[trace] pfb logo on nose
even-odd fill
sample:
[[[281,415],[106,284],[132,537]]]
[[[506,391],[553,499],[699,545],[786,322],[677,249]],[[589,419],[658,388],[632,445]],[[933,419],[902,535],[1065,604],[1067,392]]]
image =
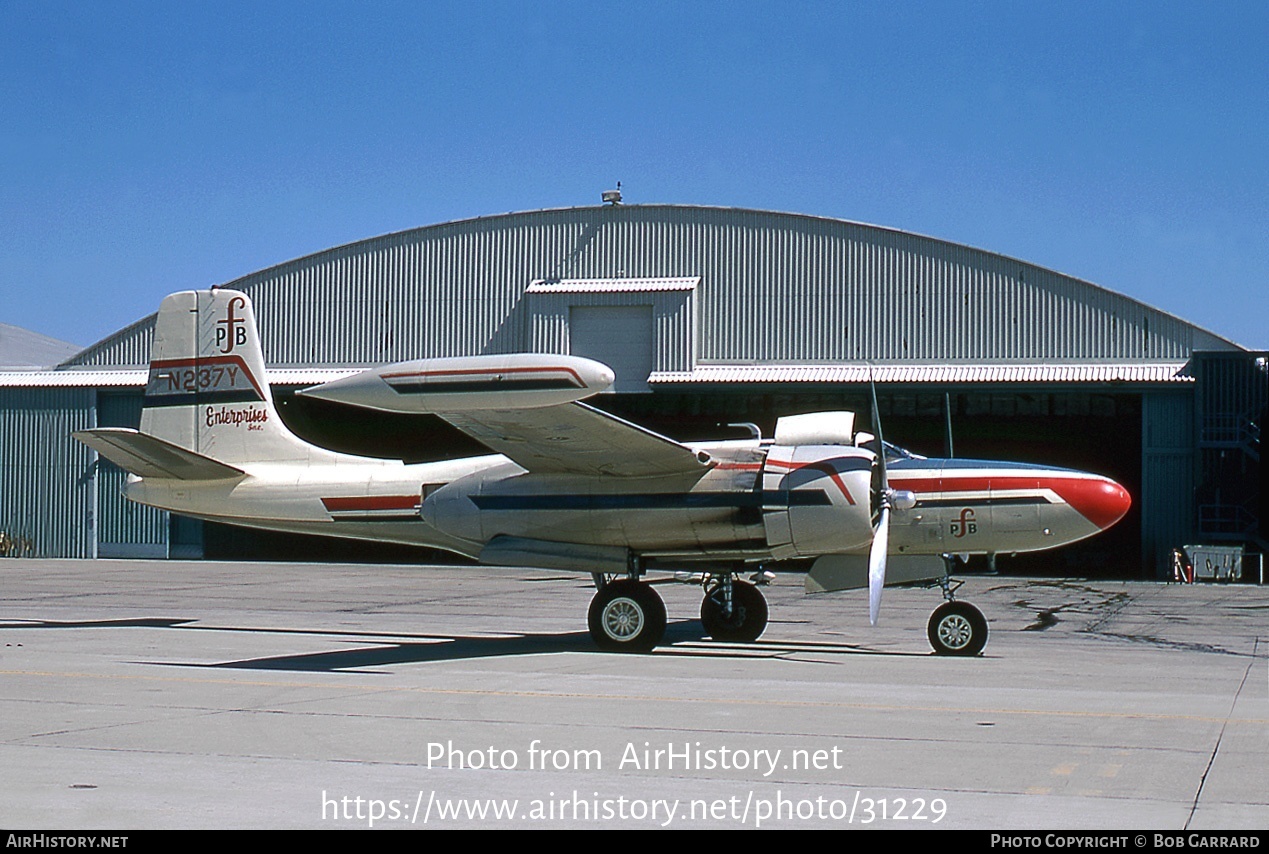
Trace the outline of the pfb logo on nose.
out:
[[[976,534],[977,528],[975,513],[972,508],[963,508],[959,515],[959,518],[951,522],[951,532],[955,538],[961,538],[969,534]]]
[[[246,321],[245,317],[235,316],[235,309],[245,306],[246,302],[243,297],[234,297],[228,302],[226,317],[215,322],[219,325],[216,331],[216,344],[221,353],[231,353],[235,347],[245,344],[247,339],[247,334],[245,326]]]

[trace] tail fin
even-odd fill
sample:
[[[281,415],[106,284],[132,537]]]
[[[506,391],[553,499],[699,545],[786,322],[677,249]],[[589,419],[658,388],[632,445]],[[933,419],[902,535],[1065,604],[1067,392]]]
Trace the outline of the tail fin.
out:
[[[244,462],[301,462],[324,453],[295,436],[280,421],[268,383],[252,303],[244,293],[231,289],[178,292],[163,299],[158,315],[141,420],[141,432],[186,450],[231,465]]]

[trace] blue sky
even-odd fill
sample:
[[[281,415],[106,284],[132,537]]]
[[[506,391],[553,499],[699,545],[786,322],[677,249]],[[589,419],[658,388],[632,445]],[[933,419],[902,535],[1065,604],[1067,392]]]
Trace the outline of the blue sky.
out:
[[[1269,3],[1060,2],[884,3],[37,2],[0,0],[0,320],[85,345],[151,312],[167,292],[219,283],[291,258],[390,231],[492,213],[595,203],[619,179],[628,201],[718,205],[792,211],[886,225],[990,249],[1089,280],[1190,320],[1248,347],[1269,349]]]

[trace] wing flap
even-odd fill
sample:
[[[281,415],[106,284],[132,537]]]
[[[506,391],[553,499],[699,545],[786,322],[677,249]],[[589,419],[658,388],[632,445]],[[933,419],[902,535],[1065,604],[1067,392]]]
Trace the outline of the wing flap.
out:
[[[73,437],[130,473],[143,477],[189,480],[212,480],[244,476],[243,471],[210,458],[184,449],[165,441],[129,428],[97,428],[73,433]]]
[[[682,444],[585,404],[575,403],[531,409],[437,413],[445,421],[526,469],[538,473],[566,473],[623,477],[643,477],[700,474],[706,469],[709,458]]]

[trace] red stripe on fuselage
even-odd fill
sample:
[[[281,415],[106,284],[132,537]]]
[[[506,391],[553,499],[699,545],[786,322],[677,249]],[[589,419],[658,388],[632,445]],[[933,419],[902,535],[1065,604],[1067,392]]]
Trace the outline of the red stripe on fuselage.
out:
[[[1037,474],[1033,475],[969,476],[938,478],[925,477],[907,478],[897,475],[891,475],[892,486],[914,492],[918,499],[948,492],[981,492],[987,498],[994,492],[1043,489],[1050,490],[1092,523],[1105,531],[1126,514],[1131,505],[1131,498],[1125,489],[1115,481],[1102,477],[1048,476]]]
[[[326,509],[331,512],[388,510],[414,510],[418,508],[421,499],[416,495],[404,496],[367,496],[323,498],[322,501]]]
[[[788,473],[805,468],[820,471],[828,475],[844,496],[850,505],[857,504],[839,473],[828,462],[822,461],[803,463],[797,463],[768,459],[766,465],[771,468],[781,468],[786,469]]]
[[[991,489],[1009,490],[1016,489],[1055,488],[1051,485],[1055,479],[1037,476],[1007,476],[929,477],[906,478],[893,471],[889,477],[892,485],[897,487],[902,483],[902,488],[916,493],[961,492],[987,491]]]

